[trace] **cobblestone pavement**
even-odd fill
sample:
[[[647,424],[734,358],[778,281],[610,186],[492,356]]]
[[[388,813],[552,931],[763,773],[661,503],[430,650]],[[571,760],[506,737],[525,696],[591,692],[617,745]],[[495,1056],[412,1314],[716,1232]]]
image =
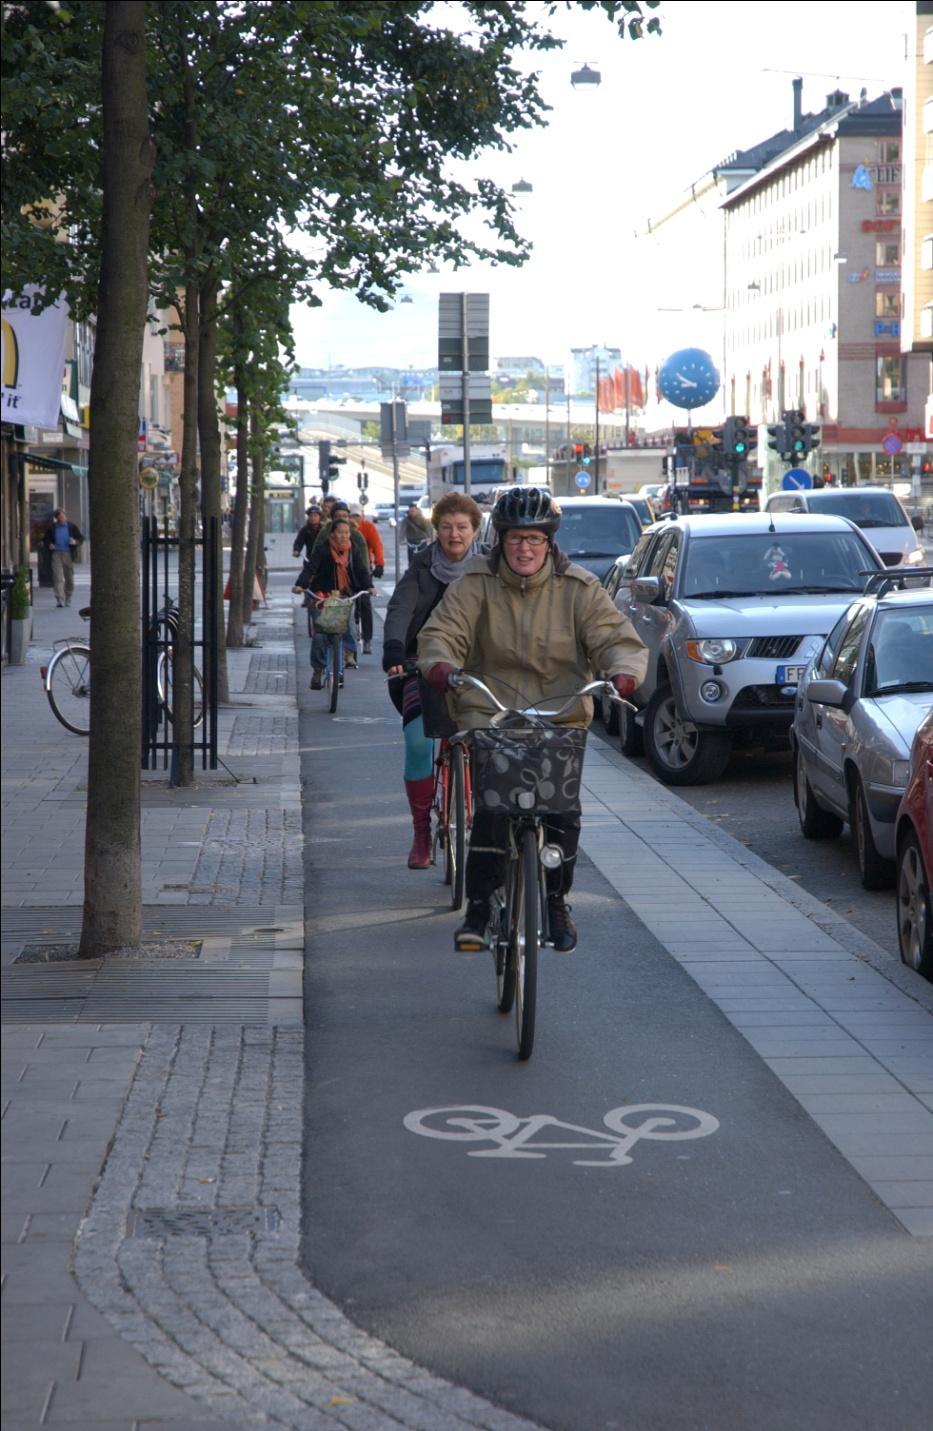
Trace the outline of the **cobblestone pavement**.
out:
[[[304,1062],[300,1007],[303,884],[297,725],[289,539],[272,539],[270,605],[255,617],[261,648],[229,653],[232,705],[220,713],[221,752],[226,769],[198,775],[190,790],[170,790],[160,771],[143,779],[143,874],[146,930],[202,940],[201,958],[129,965],[14,964],[26,944],[74,941],[81,926],[86,745],[60,728],[48,709],[37,670],[53,640],[71,630],[70,612],[56,612],[50,592],[38,591],[35,638],[26,667],[3,670],[3,1195],[3,1431],[62,1424],[76,1431],[210,1431],[243,1426],[413,1428],[517,1431],[529,1425],[428,1374],[356,1328],[297,1269]],[[304,663],[307,637],[301,615],[295,628]],[[105,973],[112,991],[94,1000]]]

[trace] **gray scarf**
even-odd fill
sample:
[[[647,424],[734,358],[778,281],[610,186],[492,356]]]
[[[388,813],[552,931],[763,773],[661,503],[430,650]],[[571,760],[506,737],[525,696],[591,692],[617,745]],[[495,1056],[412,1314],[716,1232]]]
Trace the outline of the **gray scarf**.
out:
[[[446,556],[439,541],[435,540],[431,548],[431,574],[440,582],[446,586],[458,578],[462,573],[466,562],[473,556],[479,554],[479,543],[474,539],[468,551],[461,560],[455,561]]]

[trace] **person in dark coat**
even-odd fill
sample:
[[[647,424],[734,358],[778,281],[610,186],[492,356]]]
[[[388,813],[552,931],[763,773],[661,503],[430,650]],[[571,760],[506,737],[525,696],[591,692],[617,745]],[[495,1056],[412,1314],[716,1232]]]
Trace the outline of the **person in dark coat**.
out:
[[[297,532],[293,546],[293,557],[301,556],[306,560],[310,558],[315,543],[322,528],[322,513],[319,506],[312,504],[306,510],[306,523]]]
[[[430,518],[437,538],[413,553],[409,567],[397,585],[388,605],[384,626],[383,667],[389,677],[389,694],[402,716],[405,745],[404,781],[413,821],[414,841],[408,857],[408,868],[419,869],[431,866],[430,814],[433,795],[433,739],[425,730],[442,730],[448,722],[445,702],[409,672],[407,665],[416,657],[418,633],[468,558],[484,551],[476,539],[483,513],[470,496],[452,492],[437,503]]]
[[[372,578],[368,560],[352,546],[350,523],[345,517],[339,516],[332,522],[327,544],[315,548],[292,589],[296,593],[311,592],[324,596],[336,593],[347,596],[372,591]],[[326,659],[326,637],[316,630],[311,642],[311,689],[321,689]]]

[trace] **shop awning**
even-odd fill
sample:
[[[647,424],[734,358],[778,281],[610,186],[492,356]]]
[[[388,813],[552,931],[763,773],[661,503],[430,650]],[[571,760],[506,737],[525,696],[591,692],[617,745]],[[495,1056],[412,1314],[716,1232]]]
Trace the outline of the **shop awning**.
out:
[[[88,469],[89,468],[43,454],[28,451],[24,452],[14,452],[12,455],[15,460],[23,464],[27,463],[45,471],[68,471],[79,477],[87,477]]]

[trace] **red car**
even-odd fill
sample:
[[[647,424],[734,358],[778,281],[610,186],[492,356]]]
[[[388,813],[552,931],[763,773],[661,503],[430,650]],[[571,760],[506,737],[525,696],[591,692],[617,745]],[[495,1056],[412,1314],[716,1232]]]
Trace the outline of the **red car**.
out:
[[[900,803],[896,820],[897,910],[899,948],[903,962],[928,979],[933,979],[933,900],[930,895],[933,876],[933,710],[917,728],[912,747],[907,785]]]

